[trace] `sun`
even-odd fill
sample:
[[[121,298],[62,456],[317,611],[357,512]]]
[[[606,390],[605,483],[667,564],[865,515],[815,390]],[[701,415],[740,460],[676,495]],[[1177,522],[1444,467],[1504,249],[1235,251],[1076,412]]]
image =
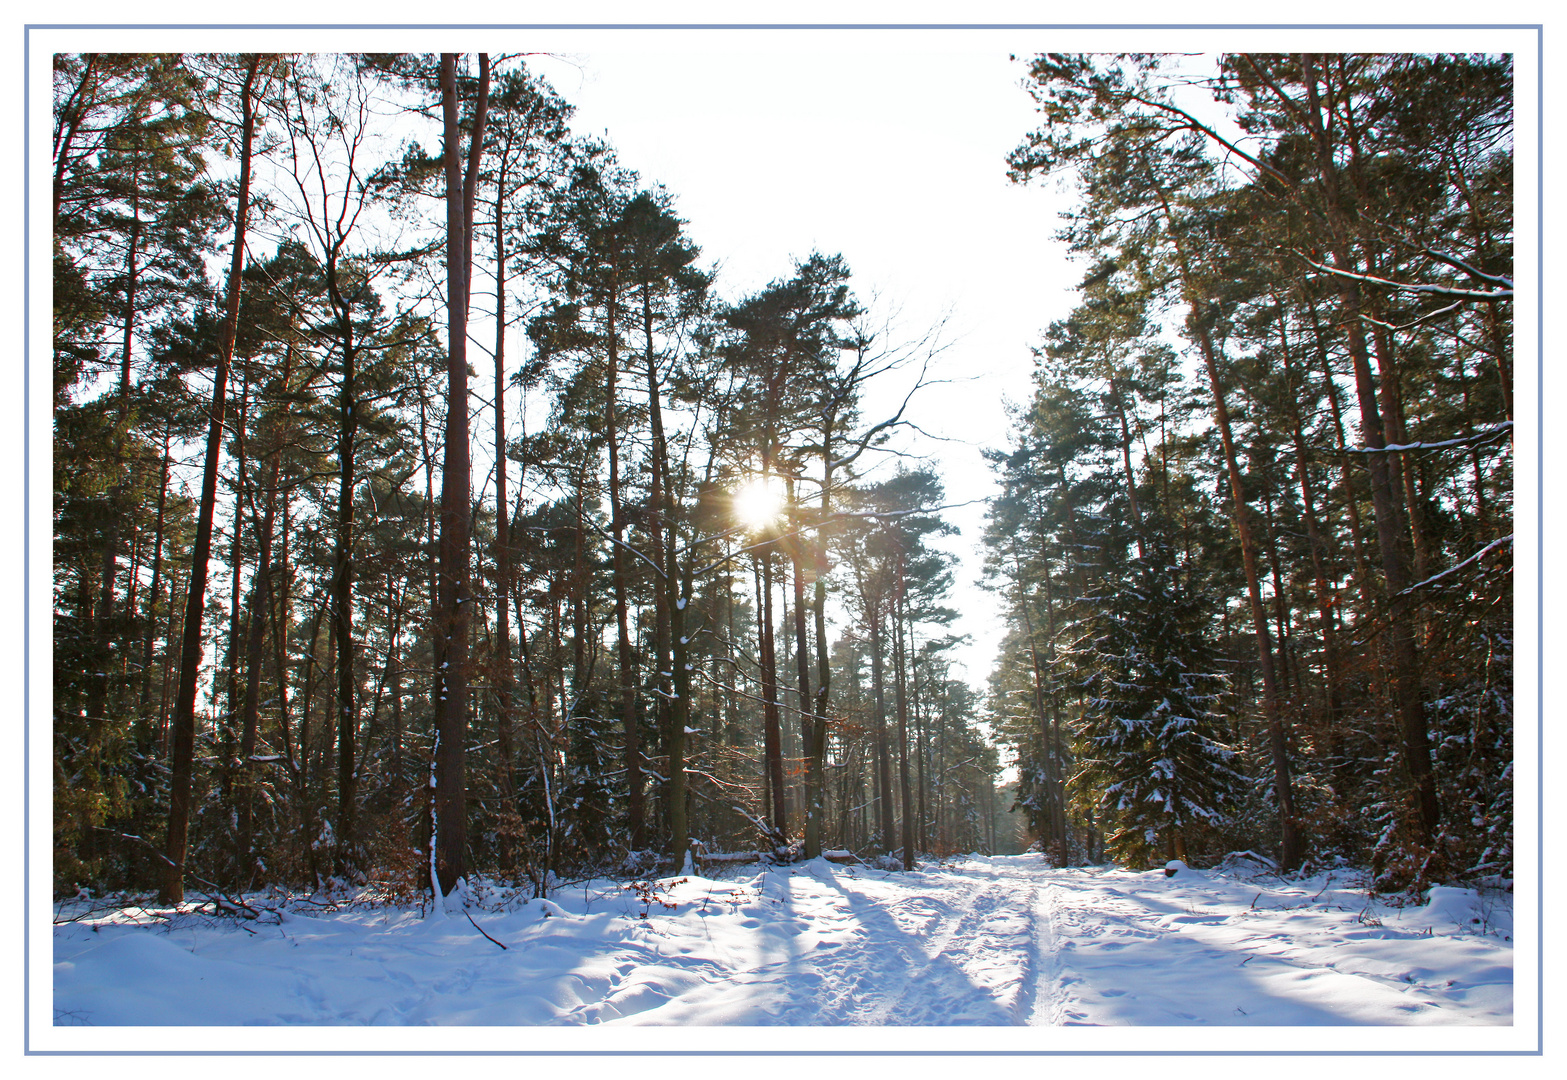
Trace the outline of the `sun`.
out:
[[[752,477],[734,489],[732,496],[732,505],[735,518],[740,524],[750,529],[759,530],[775,524],[782,515],[786,500],[783,484],[777,476]]]

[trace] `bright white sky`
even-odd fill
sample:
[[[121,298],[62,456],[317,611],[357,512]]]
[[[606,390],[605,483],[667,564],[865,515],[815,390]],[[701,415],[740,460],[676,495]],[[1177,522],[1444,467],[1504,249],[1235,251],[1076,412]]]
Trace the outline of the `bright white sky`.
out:
[[[815,250],[843,255],[854,273],[854,289],[891,345],[916,342],[938,328],[944,348],[931,367],[931,378],[949,380],[917,394],[907,415],[941,442],[907,434],[902,448],[932,458],[954,504],[983,498],[995,489],[979,449],[1001,445],[1008,427],[1001,399],[1029,396],[1030,343],[1049,320],[1067,313],[1075,270],[1051,238],[1059,197],[1008,183],[1004,158],[1035,123],[1032,102],[1018,84],[1024,70],[999,44],[977,51],[943,52],[941,46],[964,46],[962,37],[922,35],[910,42],[921,50],[867,50],[840,34],[822,51],[794,53],[783,34],[751,35],[744,50],[618,50],[531,61],[577,109],[575,131],[608,136],[626,164],[669,189],[707,261],[720,263],[719,290],[733,300],[791,272],[791,261]],[[948,545],[963,558],[957,570],[958,631],[974,638],[958,655],[971,682],[984,683],[1000,636],[993,596],[976,588],[985,507],[977,504],[947,514],[963,532]],[[891,376],[863,409],[867,421],[895,413],[917,370]]]

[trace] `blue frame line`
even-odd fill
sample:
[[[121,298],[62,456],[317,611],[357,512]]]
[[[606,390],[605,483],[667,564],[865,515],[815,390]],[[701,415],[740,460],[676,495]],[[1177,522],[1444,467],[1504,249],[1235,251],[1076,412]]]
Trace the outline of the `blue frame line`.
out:
[[[254,23],[160,23],[28,24],[25,30],[260,30],[361,31],[453,30],[457,31],[532,30],[673,30],[854,30],[877,31],[925,30],[1252,30],[1286,31],[1340,29],[1361,31],[1378,30],[1542,30],[1543,24],[1519,23],[1371,23],[1350,25],[1327,23],[1234,24],[1214,23],[753,23],[559,23],[391,24],[310,23],[290,24]]]
[[[1537,228],[1539,233],[1536,258],[1537,336],[1536,414],[1537,420],[1536,468],[1537,522],[1536,576],[1537,730],[1536,790],[1539,795],[1537,834],[1537,924],[1539,952],[1539,966],[1537,972],[1537,1007],[1539,1018],[1536,1052],[1543,1055],[1545,985],[1544,974],[1545,940],[1544,842],[1545,826],[1543,804],[1544,780],[1544,712],[1545,690],[1544,617],[1545,605],[1544,582],[1544,415],[1544,353],[1545,327],[1543,302],[1545,273],[1544,242],[1544,153],[1545,137],[1544,114],[1544,84],[1546,73],[1543,43],[1543,25],[1536,28],[1537,96],[1536,142],[1537,152]]]
[[[31,634],[31,395],[30,305],[31,285],[29,267],[31,247],[30,220],[31,195],[30,180],[30,88],[31,55],[25,44],[31,34],[24,34],[24,85],[22,179],[23,195],[23,290],[23,435],[23,494],[24,516],[23,549],[23,669],[22,673],[24,765],[23,843],[24,853],[24,917],[21,929],[23,944],[24,1053],[30,1053],[30,1007],[28,974],[31,970],[30,928],[31,812],[31,691],[30,680]]]

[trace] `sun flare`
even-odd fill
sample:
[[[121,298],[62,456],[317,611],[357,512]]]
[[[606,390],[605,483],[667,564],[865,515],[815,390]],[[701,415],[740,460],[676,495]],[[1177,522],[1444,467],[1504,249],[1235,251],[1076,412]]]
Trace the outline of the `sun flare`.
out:
[[[785,493],[782,483],[776,476],[751,478],[740,485],[733,492],[733,510],[736,520],[745,527],[752,529],[761,529],[775,523],[782,514],[785,504]]]

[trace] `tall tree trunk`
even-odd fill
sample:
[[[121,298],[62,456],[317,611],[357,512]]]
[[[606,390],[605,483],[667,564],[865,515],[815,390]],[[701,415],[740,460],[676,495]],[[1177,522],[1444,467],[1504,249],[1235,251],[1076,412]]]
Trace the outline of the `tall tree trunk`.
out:
[[[690,604],[693,582],[689,571],[683,579],[676,579],[679,572],[672,529],[666,545],[665,570],[666,586],[672,593],[679,581],[680,594],[670,609],[671,661],[671,696],[668,727],[669,779],[667,787],[667,799],[671,854],[683,863],[689,852],[690,834],[687,806],[686,757],[687,734],[692,715],[691,681],[692,665],[690,658],[687,612]]]
[[[241,715],[241,738],[239,754],[238,825],[236,832],[236,855],[242,889],[253,885],[255,865],[253,850],[255,799],[252,758],[255,754],[258,740],[259,686],[265,638],[265,615],[271,603],[271,550],[273,535],[275,499],[270,494],[258,538],[259,549],[257,573],[251,592],[246,640],[246,678]],[[276,468],[272,467],[272,481],[268,487],[275,487]]]
[[[279,554],[273,589],[275,602],[269,614],[272,624],[273,658],[278,696],[278,713],[286,758],[291,762],[296,759],[289,745],[290,687],[288,661],[292,624],[294,578],[288,538],[291,534],[292,504],[290,497],[282,499],[280,535],[285,539]]]
[[[154,647],[159,628],[159,612],[163,581],[163,550],[165,535],[165,520],[171,460],[170,448],[172,424],[165,424],[162,452],[158,504],[154,527],[154,544],[151,567],[151,578],[146,608],[146,628],[142,646],[142,667],[140,683],[140,703],[138,724],[146,724],[149,715],[154,657]],[[138,739],[144,744],[150,740],[150,732],[146,738]]]
[[[506,185],[506,160],[503,154],[496,186],[494,233],[496,288],[496,327],[494,357],[495,464],[496,474],[496,520],[493,552],[497,634],[490,675],[496,705],[499,794],[504,808],[511,810],[515,797],[514,702],[509,601],[513,576],[509,533],[508,478],[505,407],[506,271],[506,235],[503,207]],[[498,843],[502,869],[510,872],[515,862],[510,834],[503,829]]]
[[[250,193],[251,154],[256,119],[252,94],[260,59],[258,54],[250,55],[243,87],[239,179],[225,319],[221,329],[212,400],[209,407],[205,460],[187,598],[178,688],[173,718],[170,802],[160,900],[167,905],[183,902],[194,757],[195,703],[202,653],[202,627],[215,507],[218,468],[221,456],[225,397],[237,330]]]
[[[433,700],[436,752],[431,777],[433,793],[432,889],[447,895],[466,874],[467,838],[465,757],[468,721],[469,538],[471,529],[469,421],[468,416],[467,312],[470,287],[472,223],[488,101],[490,71],[487,53],[479,55],[479,81],[465,175],[462,155],[455,54],[442,53],[440,71],[447,220],[447,411],[442,478]]]
[[[823,470],[819,515],[812,546],[812,568],[815,578],[811,608],[816,638],[817,683],[812,706],[813,718],[811,737],[806,754],[807,805],[804,835],[804,853],[806,858],[816,858],[821,854],[826,808],[826,761],[831,681],[830,654],[825,615],[827,562],[826,529],[830,511],[833,476],[834,430],[833,415],[830,411],[823,432],[822,454]]]
[[[327,612],[328,603],[316,603],[308,624],[299,698],[301,710],[297,744],[296,793],[297,826],[301,848],[310,848],[312,780],[311,752],[316,683],[315,678],[319,665],[320,631]]]
[[[606,388],[605,411],[608,454],[612,549],[612,583],[617,631],[617,656],[620,697],[619,701],[628,789],[627,811],[630,847],[637,852],[646,848],[646,831],[638,708],[636,657],[630,629],[627,569],[624,555],[625,511],[621,495],[619,414],[617,396],[619,357],[618,290],[613,284],[606,307]]]
[[[1047,819],[1043,824],[1048,833],[1048,844],[1055,850],[1056,866],[1065,865],[1064,818],[1060,804],[1060,794],[1063,789],[1062,777],[1058,775],[1061,766],[1052,737],[1050,712],[1047,708],[1047,690],[1028,598],[1023,588],[1021,563],[1014,549],[1013,556],[1019,591],[1018,608],[1023,615],[1025,632],[1028,636],[1036,717],[1039,725],[1043,784],[1047,793],[1045,810]]]
[[[1389,607],[1389,658],[1394,710],[1400,727],[1402,757],[1412,786],[1417,838],[1429,846],[1441,821],[1421,693],[1420,665],[1413,627],[1414,604],[1407,590],[1412,583],[1401,541],[1400,503],[1385,445],[1385,431],[1379,407],[1377,385],[1371,369],[1361,315],[1363,308],[1358,281],[1341,274],[1334,276],[1339,293],[1342,323],[1354,368],[1357,395],[1360,405],[1362,435],[1370,452],[1366,454],[1378,540]],[[1308,54],[1300,57],[1307,98],[1307,123],[1316,146],[1327,220],[1332,234],[1329,249],[1335,268],[1348,273],[1356,272],[1350,253],[1350,212],[1340,203],[1340,182],[1333,147],[1322,118],[1315,56]]]
[[[235,418],[231,426],[234,432],[235,470],[232,484],[233,512],[230,539],[229,577],[230,581],[229,616],[221,678],[215,680],[214,697],[220,682],[224,690],[223,709],[220,719],[219,790],[219,806],[229,813],[235,813],[234,786],[239,765],[236,729],[241,707],[241,689],[239,668],[244,642],[241,636],[241,613],[243,593],[243,575],[244,505],[248,483],[246,475],[248,453],[245,435],[248,426],[249,396],[248,372],[242,368]]]
[[[682,866],[690,848],[686,774],[687,735],[692,713],[688,611],[693,587],[692,565],[687,567],[683,578],[679,563],[674,494],[662,408],[657,356],[654,347],[653,316],[650,285],[642,286],[644,346],[650,429],[652,437],[652,484],[649,499],[649,528],[652,544],[661,564],[661,573],[655,578],[656,650],[659,680],[667,686],[667,698],[661,703],[668,756],[666,806],[671,856]]]
[[[254,820],[257,796],[253,761],[259,737],[259,695],[267,619],[272,606],[272,557],[282,453],[283,423],[276,412],[263,418],[266,460],[261,520],[255,527],[258,551],[257,564],[250,595],[245,636],[245,680],[239,713],[241,734],[236,782],[237,824],[235,839],[235,862],[241,890],[254,887],[258,866],[254,853]],[[285,394],[291,385],[294,352],[291,345],[285,352],[284,364],[275,384]],[[283,692],[282,675],[279,671],[279,694]],[[254,517],[253,493],[248,493],[251,504]]]
[[[906,586],[905,567],[900,555],[898,570],[898,592],[893,610],[895,663],[895,688],[897,715],[901,833],[903,861],[905,870],[913,870],[915,863],[914,836],[914,823],[909,764],[907,670],[904,630],[904,615]]]
[[[773,602],[772,550],[769,545],[759,552],[760,572],[760,594],[758,598],[758,637],[761,687],[763,699],[764,755],[770,801],[770,823],[775,831],[778,844],[783,844],[787,838],[787,809],[782,747],[781,721],[778,701],[779,691],[777,671]]]
[[[916,750],[916,801],[917,807],[916,850],[924,852],[931,852],[927,795],[927,776],[930,754],[927,703],[921,694],[921,667],[915,642],[913,622],[910,618],[908,629],[910,658],[910,703],[915,722],[914,743]]]
[[[100,582],[100,597],[94,612],[93,676],[89,683],[86,709],[91,735],[92,768],[97,769],[97,755],[101,752],[113,663],[111,659],[116,640],[115,611],[116,585],[119,570],[118,555],[121,539],[121,516],[128,481],[122,474],[109,489]],[[122,471],[134,468],[126,457],[129,441],[132,354],[140,264],[138,260],[142,221],[140,214],[140,147],[133,155],[130,228],[126,250],[124,295],[121,310],[122,333],[116,415],[112,438]],[[90,851],[93,833],[87,832],[86,843]]]
[[[590,675],[588,645],[589,622],[586,597],[590,581],[586,565],[585,544],[585,515],[583,478],[580,471],[573,478],[575,525],[573,533],[573,561],[571,598],[572,620],[572,675],[571,690],[573,699],[567,712],[574,716],[579,702],[588,690]]]
[[[337,320],[343,359],[337,406],[338,505],[336,514],[331,589],[332,628],[337,642],[335,696],[338,804],[333,853],[333,873],[347,877],[355,873],[357,836],[357,764],[356,757],[357,705],[353,611],[355,526],[355,489],[357,482],[357,351],[350,308],[339,292],[334,260],[328,263],[327,282]]]
[[[882,647],[882,617],[880,598],[867,606],[872,654],[872,686],[874,702],[874,720],[875,762],[878,794],[877,801],[878,826],[881,836],[882,852],[890,854],[896,847],[892,809],[891,776],[886,714],[884,669]]]
[[[797,513],[795,485],[792,477],[787,480],[787,503],[791,510],[790,528],[793,533],[788,547],[793,595],[792,607],[797,690],[799,704],[802,756],[808,756],[814,743],[814,719],[812,715],[813,703],[810,688],[810,674],[811,658],[808,648],[807,629],[807,609],[802,557],[803,535]]]
[[[1271,487],[1265,478],[1262,485],[1262,512],[1260,520],[1273,586],[1274,627],[1276,635],[1280,690],[1284,700],[1288,700],[1298,694],[1300,688],[1299,673],[1294,671],[1291,656],[1293,645],[1290,610],[1275,528],[1275,513]]]
[[[1312,324],[1314,347],[1318,365],[1322,372],[1334,427],[1335,445],[1339,462],[1339,484],[1345,504],[1355,565],[1355,583],[1367,611],[1376,608],[1376,591],[1370,567],[1359,506],[1359,495],[1350,460],[1353,455],[1347,453],[1348,441],[1343,418],[1345,413],[1329,355],[1325,329],[1322,325],[1315,304],[1307,298]]]
[[[1240,543],[1264,695],[1264,704],[1274,776],[1274,792],[1280,820],[1279,864],[1288,871],[1298,867],[1304,854],[1304,842],[1296,816],[1288,751],[1288,740],[1267,614],[1261,598],[1257,547],[1250,519],[1250,511],[1239,466],[1216,348],[1208,328],[1208,314],[1200,298],[1202,292],[1176,228],[1176,220],[1163,189],[1157,191],[1178,259],[1184,296],[1189,307],[1188,325],[1200,349],[1214,399],[1215,420],[1220,434],[1232,498],[1232,519]]]
[[[1115,406],[1121,434],[1120,443],[1126,492],[1134,530],[1134,535],[1139,559],[1146,557],[1143,522],[1137,495],[1136,479],[1131,454],[1131,440],[1125,400],[1115,377],[1113,365],[1107,357],[1105,364],[1108,387]]]
[[[1299,399],[1304,388],[1303,374],[1297,372],[1292,362],[1293,351],[1282,313],[1278,325],[1282,361],[1286,378],[1292,444],[1295,451],[1295,468],[1300,491],[1313,573],[1313,582],[1323,643],[1324,712],[1330,745],[1340,736],[1338,721],[1342,713],[1342,682],[1336,636],[1335,595],[1329,579],[1327,548],[1318,516],[1318,501],[1310,470],[1311,457],[1304,433]],[[1279,303],[1281,314],[1284,309],[1281,299]]]
[[[1402,376],[1390,334],[1382,327],[1373,325],[1371,337],[1372,354],[1376,358],[1380,400],[1383,416],[1386,445],[1403,445],[1409,442],[1403,399]],[[1401,512],[1411,545],[1413,579],[1422,580],[1430,576],[1431,563],[1427,528],[1417,487],[1417,455],[1399,453],[1391,455],[1403,490]],[[1385,273],[1373,260],[1367,269],[1374,275]]]
[[[1052,691],[1048,696],[1051,725],[1044,731],[1053,765],[1054,788],[1051,801],[1052,823],[1057,866],[1066,866],[1069,858],[1069,842],[1066,812],[1066,776],[1069,764],[1065,739],[1062,732],[1060,694]],[[1048,560],[1042,563],[1045,600],[1046,634],[1048,640],[1054,640],[1056,631],[1053,583]]]

